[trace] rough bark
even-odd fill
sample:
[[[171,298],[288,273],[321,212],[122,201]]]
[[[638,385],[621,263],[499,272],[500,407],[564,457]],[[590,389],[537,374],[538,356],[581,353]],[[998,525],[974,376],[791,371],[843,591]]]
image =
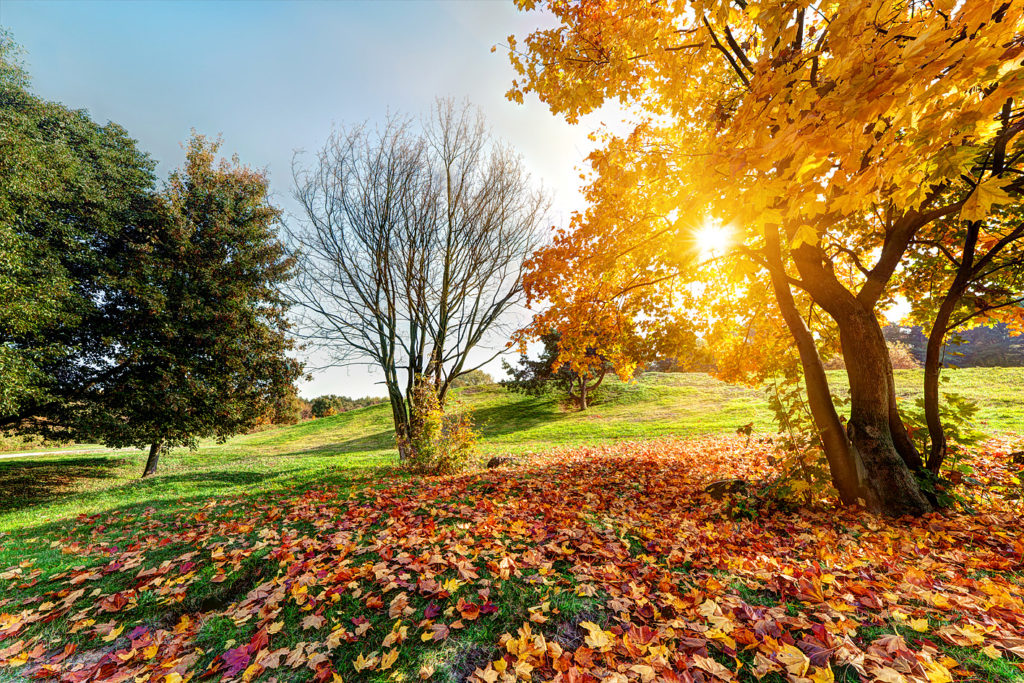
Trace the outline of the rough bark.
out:
[[[920,489],[910,468],[897,447],[893,429],[904,429],[901,422],[894,426],[891,417],[891,385],[886,379],[892,372],[884,337],[873,312],[868,311],[843,317],[837,320],[851,391],[851,412],[847,427],[847,434],[853,448],[855,459],[861,463],[866,474],[864,478],[867,508],[889,516],[919,515],[931,510],[932,506]]]
[[[163,441],[158,441],[151,444],[149,453],[142,477],[144,478],[152,475],[156,473],[160,456],[163,449]]]
[[[397,387],[389,386],[389,397],[392,410],[395,429],[395,437],[400,459],[403,462],[409,458],[411,454],[409,439],[411,434],[409,414],[406,408],[406,401]]]
[[[801,285],[837,324],[850,387],[851,411],[846,430],[864,502],[871,511],[888,516],[919,515],[932,510],[932,506],[921,490],[911,470],[914,459],[907,446],[911,442],[895,410],[895,397],[892,368],[884,338],[874,310],[879,295],[891,274],[891,268],[912,234],[902,220],[893,229],[878,263],[860,292],[856,296],[839,281],[821,249],[807,244],[793,250],[792,256],[801,278]]]

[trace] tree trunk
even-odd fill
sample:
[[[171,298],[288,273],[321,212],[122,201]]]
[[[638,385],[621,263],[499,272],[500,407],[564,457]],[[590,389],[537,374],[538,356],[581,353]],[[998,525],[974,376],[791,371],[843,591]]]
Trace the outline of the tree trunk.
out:
[[[948,444],[940,418],[939,385],[941,366],[941,357],[949,321],[965,289],[956,280],[941,302],[928,337],[924,371],[924,401],[926,422],[929,433],[930,447],[926,466],[931,472],[938,474],[947,452]]]
[[[890,360],[890,367],[888,379],[889,387],[889,422],[890,432],[893,436],[894,446],[908,468],[915,471],[921,471],[924,467],[922,457],[913,442],[908,431],[899,414],[896,399],[895,383]]]
[[[158,441],[151,444],[149,453],[142,477],[144,478],[156,473],[159,459],[163,448],[163,441]]]
[[[927,462],[928,469],[937,475],[947,453],[948,444],[941,421],[939,409],[939,383],[941,368],[941,355],[950,320],[965,291],[974,273],[975,251],[980,230],[980,222],[974,221],[968,225],[964,249],[956,274],[940,305],[928,337],[925,362],[924,383],[924,398],[926,423],[929,431],[930,447]]]
[[[822,307],[837,324],[850,385],[851,413],[846,429],[865,504],[873,512],[890,516],[919,515],[934,509],[920,489],[908,463],[914,459],[909,437],[895,410],[895,389],[888,351],[874,308],[913,232],[917,213],[897,222],[872,273],[856,296],[836,276],[831,263],[817,244],[804,243],[792,250],[791,255],[801,278],[802,286],[817,304]],[[772,249],[779,251],[777,234]]]
[[[398,449],[400,462],[403,462],[409,458],[411,454],[411,446],[410,442],[411,432],[409,416],[406,405],[406,401],[399,392],[397,396],[395,391],[389,391],[389,400],[392,410],[395,433],[396,444]]]
[[[580,392],[578,401],[579,411],[586,411],[588,404],[588,389],[587,382],[585,377],[580,377]]]
[[[876,318],[871,311],[851,312],[837,320],[851,391],[851,413],[847,428],[847,434],[853,448],[854,457],[863,468],[867,508],[887,516],[919,515],[932,510],[932,506],[920,489],[914,476],[897,446],[898,437],[893,436],[894,429],[904,429],[901,422],[892,423],[892,408],[892,370],[885,341]]]
[[[798,310],[789,285],[784,275],[777,233],[769,230],[767,234],[768,253],[772,266],[770,275],[777,304],[797,347],[803,372],[810,410],[818,430],[833,482],[842,502],[847,505],[856,504],[859,499],[865,499],[862,467],[858,467],[845,432],[833,402],[826,374],[814,339]]]

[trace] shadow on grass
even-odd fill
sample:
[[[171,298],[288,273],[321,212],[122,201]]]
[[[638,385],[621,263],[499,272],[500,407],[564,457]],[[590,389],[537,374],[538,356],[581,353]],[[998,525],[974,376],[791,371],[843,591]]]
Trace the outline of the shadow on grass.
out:
[[[235,500],[243,504],[248,499],[258,499],[263,502],[274,500],[290,500],[307,492],[327,486],[335,488],[340,497],[355,488],[363,488],[406,479],[406,475],[390,467],[367,466],[341,469],[330,469],[314,472],[300,468],[259,473],[241,471],[203,472],[184,475],[159,475],[151,478],[135,480],[108,490],[115,498],[122,492],[126,499],[133,493],[131,502],[111,505],[103,514],[105,519],[147,519],[155,508],[159,519],[169,520],[215,498],[224,502]],[[15,533],[22,537],[46,536],[67,532],[69,517],[17,529]],[[224,491],[224,487],[257,485],[272,483],[281,485],[255,491]],[[92,497],[96,492],[84,491],[67,496],[67,499]],[[189,483],[208,484],[182,493],[178,487]],[[139,496],[140,486],[145,493]]]
[[[0,514],[54,500],[73,493],[72,489],[84,480],[111,479],[122,462],[121,458],[99,457],[84,458],[78,457],[43,462],[18,460],[0,463]]]
[[[321,454],[325,455],[384,450],[395,448],[394,429],[389,429],[380,432],[342,441],[330,443],[295,452],[295,454]]]
[[[174,489],[181,484],[200,484],[204,488],[221,488],[229,486],[241,486],[258,484],[273,479],[282,478],[300,470],[296,469],[257,472],[251,471],[220,471],[198,472],[187,474],[170,474],[134,481],[118,488],[145,486],[149,486],[155,489],[160,488]]]
[[[558,398],[554,393],[539,398],[524,396],[512,404],[472,410],[472,419],[484,439],[507,435],[543,425],[550,425],[570,417],[572,413],[562,412],[558,406]]]

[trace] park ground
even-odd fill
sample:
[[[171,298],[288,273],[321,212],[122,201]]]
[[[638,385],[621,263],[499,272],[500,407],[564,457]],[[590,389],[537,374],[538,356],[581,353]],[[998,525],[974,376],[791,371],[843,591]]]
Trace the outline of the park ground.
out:
[[[575,414],[553,397],[519,397],[493,386],[465,389],[458,398],[474,412],[481,435],[480,459],[507,453],[519,458],[512,466],[438,478],[411,477],[397,470],[387,407],[378,406],[168,454],[156,476],[140,482],[143,454],[92,452],[0,460],[0,680],[134,681],[233,680],[475,680],[654,681],[762,680],[775,682],[1024,680],[1024,553],[1020,469],[1010,454],[1024,449],[1024,369],[975,369],[950,372],[946,388],[979,399],[978,425],[992,437],[973,449],[957,507],[919,520],[880,520],[853,510],[795,509],[736,515],[735,501],[708,496],[704,486],[722,478],[759,478],[772,475],[771,417],[761,390],[724,385],[702,375],[649,375],[632,384],[613,383],[590,411]],[[913,402],[920,372],[902,371],[897,379],[903,401]],[[738,426],[754,423],[753,438],[736,435]]]

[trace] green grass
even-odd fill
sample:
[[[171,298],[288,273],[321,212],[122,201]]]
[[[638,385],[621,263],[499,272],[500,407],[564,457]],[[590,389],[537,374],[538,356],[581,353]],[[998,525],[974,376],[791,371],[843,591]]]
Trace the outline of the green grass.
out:
[[[224,444],[204,443],[198,451],[176,450],[163,456],[158,476],[139,480],[145,456],[143,452],[85,453],[0,460],[0,570],[30,559],[26,572],[38,572],[39,581],[11,582],[5,598],[13,605],[57,589],[72,571],[99,570],[111,560],[106,551],[165,535],[169,544],[147,548],[145,567],[154,567],[194,550],[187,529],[205,524],[214,531],[205,538],[195,580],[182,602],[169,605],[152,591],[141,592],[130,611],[132,623],[158,624],[169,629],[185,614],[208,614],[194,641],[205,653],[197,669],[203,669],[219,653],[253,635],[253,623],[239,625],[216,613],[277,572],[261,534],[271,528],[316,539],[324,524],[265,515],[270,508],[294,509],[299,495],[329,487],[372,510],[380,488],[406,476],[397,469],[389,408],[383,405],[234,438]],[[635,383],[608,382],[595,405],[581,414],[555,396],[529,397],[509,393],[497,386],[463,389],[455,398],[473,411],[481,437],[480,458],[620,440],[735,432],[738,426],[753,422],[756,433],[772,432],[771,416],[761,390],[726,385],[703,374],[648,374]],[[579,621],[608,624],[607,592],[588,597],[577,594],[571,564],[559,559],[544,580],[530,571],[512,582],[486,575],[499,610],[492,618],[469,622],[441,646],[420,646],[416,630],[394,666],[411,681],[423,665],[434,668],[434,681],[458,680],[495,657],[498,636],[516,629],[543,605],[548,622],[536,630],[571,641],[580,639]],[[367,615],[371,636],[361,642],[341,643],[331,656],[345,680],[395,680],[389,673],[357,674],[350,665],[358,655],[371,653],[395,621],[346,595],[328,609],[329,624],[308,631],[299,625],[307,613],[292,605],[279,616],[288,625],[275,640],[275,646],[293,647],[305,639],[322,641],[336,624],[352,628],[351,617]],[[979,427],[987,432],[1024,431],[1024,369],[972,369],[947,373],[946,391],[957,391],[980,401]],[[961,649],[954,657],[981,679],[1003,683],[1018,679],[1017,663],[989,659],[973,650]],[[751,606],[785,606],[790,617],[799,616],[803,606],[767,588],[750,588],[721,571],[721,580]],[[103,646],[85,632],[68,632],[68,621],[57,620],[32,631],[51,644],[79,643],[83,649]],[[472,504],[475,497],[489,496],[501,472],[472,476],[460,493],[446,500],[449,505]],[[127,592],[139,580],[134,569],[102,576],[88,584],[96,596]],[[432,499],[424,499],[406,513],[436,520],[438,527],[461,535],[462,517],[436,509]],[[216,570],[206,553],[222,544],[226,550],[252,550],[219,582],[211,581]],[[385,525],[368,525],[353,543],[362,548],[359,563],[376,563],[382,556],[366,549]],[[921,378],[919,370],[896,373],[901,401],[914,401]],[[622,536],[634,558],[645,563],[649,551],[640,537]],[[865,624],[858,636],[866,642],[900,625]],[[616,525],[601,517],[575,516],[591,527],[614,534]],[[309,670],[281,671],[282,680],[308,680]],[[630,498],[643,487],[627,476],[621,489]],[[837,682],[858,680],[851,671],[836,670]],[[843,393],[842,372],[830,374],[838,393]],[[414,596],[412,605],[421,616],[428,601]],[[693,579],[689,561],[678,570],[678,577]],[[529,488],[530,473],[520,473],[521,486]],[[474,598],[469,587],[463,587],[457,597]],[[324,502],[323,509],[343,509],[335,502]],[[454,577],[450,571],[437,577],[441,581]],[[742,683],[755,681],[744,671]]]
[[[134,504],[158,505],[181,499],[278,490],[298,484],[321,482],[345,482],[358,473],[373,479],[388,476],[396,460],[389,406],[378,405],[299,424],[236,437],[223,444],[203,443],[198,451],[176,450],[162,456],[159,475],[140,481],[144,452],[87,453],[0,459],[0,532]],[[756,432],[772,432],[772,419],[761,389],[729,385],[699,373],[668,374],[651,373],[632,383],[607,380],[595,403],[587,412],[576,412],[556,395],[532,397],[509,393],[498,386],[472,387],[456,393],[456,400],[472,411],[481,437],[481,460],[496,454],[520,454],[583,444],[598,444],[618,440],[735,432],[740,425],[753,422]],[[987,432],[1024,431],[1024,368],[979,368],[946,371],[943,391],[956,391],[980,401],[979,427]],[[909,402],[919,395],[921,371],[897,371],[899,400]],[[845,393],[845,378],[843,372],[831,372],[836,392]]]

